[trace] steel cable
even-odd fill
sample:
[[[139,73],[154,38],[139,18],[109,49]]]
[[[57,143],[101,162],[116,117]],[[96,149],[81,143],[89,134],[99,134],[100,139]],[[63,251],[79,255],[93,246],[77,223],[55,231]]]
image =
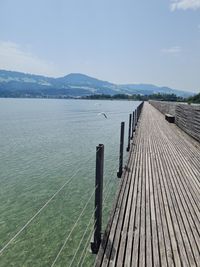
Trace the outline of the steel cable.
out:
[[[94,194],[97,187],[96,186],[92,193],[85,205],[83,209],[82,210],[82,211],[74,224],[74,225],[71,230],[69,234],[65,240],[62,246],[54,260],[51,266],[52,267],[54,266],[56,262],[64,248],[71,235],[78,223],[83,214],[87,207],[91,199]]]
[[[56,195],[58,195],[63,188],[72,181],[75,176],[81,169],[82,168],[78,168],[70,178],[54,193],[45,203],[36,213],[32,216],[20,230],[12,237],[0,251],[0,255],[2,255],[2,254],[7,247],[12,243],[26,227],[40,214],[45,207],[47,207],[50,202],[54,199]],[[94,157],[90,157],[85,163],[86,164]]]

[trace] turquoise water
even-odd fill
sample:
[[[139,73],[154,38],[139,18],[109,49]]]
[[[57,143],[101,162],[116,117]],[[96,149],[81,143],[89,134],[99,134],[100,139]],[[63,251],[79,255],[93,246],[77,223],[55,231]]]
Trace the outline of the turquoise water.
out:
[[[105,227],[109,212],[119,181],[116,176],[118,161],[120,122],[125,121],[127,127],[129,113],[133,111],[140,102],[126,101],[64,100],[30,99],[0,99],[0,250],[4,247],[8,242],[66,181],[70,181],[15,239],[5,248],[0,257],[0,266],[51,266],[67,238],[67,241],[55,263],[55,266],[81,266],[91,266],[95,258],[89,251],[88,239],[93,227],[91,218],[94,206],[94,197],[92,196],[84,212],[76,226],[74,224],[94,190],[95,158],[95,147],[100,143],[105,144],[104,186],[104,196],[107,196],[104,205],[103,219]],[[127,144],[127,128],[125,134],[125,144]],[[88,230],[82,239],[84,231],[88,225]],[[103,116],[101,112],[106,112],[107,119]],[[80,243],[80,249],[76,250]]]

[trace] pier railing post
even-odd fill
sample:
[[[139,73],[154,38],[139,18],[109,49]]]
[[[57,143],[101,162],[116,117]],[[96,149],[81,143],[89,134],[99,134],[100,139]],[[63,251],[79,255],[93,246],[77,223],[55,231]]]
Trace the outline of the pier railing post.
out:
[[[99,144],[96,148],[96,168],[95,187],[95,204],[94,223],[94,233],[93,240],[91,243],[91,247],[92,253],[97,254],[100,246],[101,240],[102,219],[102,208],[103,188],[103,179],[104,159],[104,146],[103,144]]]
[[[140,102],[140,105],[135,109],[133,117],[134,117],[134,121],[133,124],[134,125],[133,128],[133,132],[135,132],[138,121],[141,114],[144,103],[144,100],[141,104]]]
[[[137,107],[135,110],[135,128],[136,130],[137,122]]]
[[[132,138],[133,140],[133,136],[135,131],[135,113],[133,110],[132,119]]]
[[[144,101],[142,101],[140,105],[139,105],[137,109],[138,109],[138,116],[137,120],[138,120],[141,114],[142,109],[143,107]]]
[[[120,139],[120,146],[119,161],[119,169],[117,173],[117,177],[120,178],[121,178],[123,170],[123,158],[124,142],[124,132],[125,122],[121,122],[121,126]]]
[[[127,153],[130,149],[130,145],[131,135],[131,126],[132,118],[132,114],[129,114],[129,125],[128,138],[128,145],[126,151],[127,149]]]

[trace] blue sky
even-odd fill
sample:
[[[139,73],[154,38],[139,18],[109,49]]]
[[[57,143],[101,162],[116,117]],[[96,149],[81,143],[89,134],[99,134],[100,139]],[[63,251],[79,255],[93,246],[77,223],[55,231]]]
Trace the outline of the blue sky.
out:
[[[200,92],[200,0],[33,0],[0,0],[0,69],[14,70],[57,77],[74,72],[84,73],[107,81],[118,83],[148,83],[193,91]]]

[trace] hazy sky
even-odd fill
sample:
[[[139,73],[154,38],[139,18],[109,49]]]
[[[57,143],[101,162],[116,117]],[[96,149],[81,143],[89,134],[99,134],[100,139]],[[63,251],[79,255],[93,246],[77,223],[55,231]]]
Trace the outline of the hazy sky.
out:
[[[74,72],[78,72],[90,75],[97,78],[117,83],[149,83],[200,92],[200,0],[0,0],[0,69],[15,70],[51,76],[59,76]]]

